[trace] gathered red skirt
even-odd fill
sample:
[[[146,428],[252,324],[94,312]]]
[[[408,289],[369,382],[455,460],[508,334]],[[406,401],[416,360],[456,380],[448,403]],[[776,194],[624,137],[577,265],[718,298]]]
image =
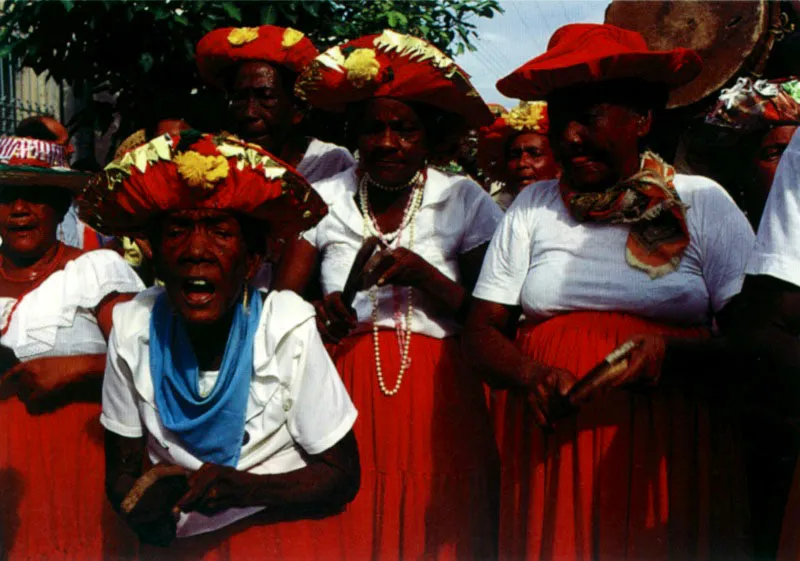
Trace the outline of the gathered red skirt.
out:
[[[457,338],[438,339],[413,333],[410,348],[411,364],[404,376],[399,392],[392,397],[382,394],[378,383],[372,333],[349,336],[333,352],[334,362],[359,413],[354,429],[358,444],[361,464],[361,488],[356,498],[342,514],[332,519],[345,537],[347,560],[490,559],[496,557],[498,459],[487,410],[483,385],[463,363]],[[395,332],[383,329],[379,334],[382,368],[387,387],[394,387],[400,363],[400,351]]]
[[[47,414],[31,415],[15,396],[0,400],[0,502],[0,558],[16,561],[40,560],[55,561],[122,559],[129,556],[136,544],[134,535],[126,529],[105,498],[103,432],[99,421],[100,407],[99,403],[73,403]]]
[[[669,560],[679,561],[716,559],[728,561],[749,558],[745,477],[733,412],[724,400],[708,400],[701,391],[664,381],[658,389],[644,394],[617,389],[583,407],[574,417],[559,421],[552,435],[537,428],[521,396],[507,392],[494,392],[493,413],[501,459],[500,559],[514,560],[568,561]],[[624,314],[587,312],[562,315],[536,325],[522,326],[516,343],[527,356],[546,365],[565,368],[581,377],[631,335],[647,333],[699,338],[708,336],[707,329],[667,326]]]

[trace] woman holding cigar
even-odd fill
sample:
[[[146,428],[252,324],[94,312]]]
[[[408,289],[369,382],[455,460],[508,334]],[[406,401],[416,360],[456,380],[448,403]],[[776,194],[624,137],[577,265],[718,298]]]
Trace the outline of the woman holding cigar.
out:
[[[55,121],[38,137],[0,136],[0,346],[0,499],[0,557],[11,559],[96,559],[120,557],[126,540],[104,498],[102,429],[98,421],[100,410],[100,392],[113,307],[144,288],[134,271],[112,250],[85,252],[57,241],[58,226],[70,207],[72,198],[90,178],[88,174],[71,170],[67,164],[66,129]]]
[[[324,298],[316,304],[318,328],[328,342],[338,370],[360,414],[355,429],[362,460],[362,486],[359,494],[340,519],[352,559],[485,559],[494,556],[496,517],[496,458],[481,384],[462,363],[457,339],[468,295],[501,214],[486,192],[465,177],[444,175],[427,165],[441,150],[453,145],[461,124],[479,125],[491,121],[491,113],[455,63],[421,39],[386,31],[382,34],[363,37],[321,54],[298,80],[298,94],[320,109],[346,109],[348,126],[360,156],[359,166],[314,185],[331,208],[328,216],[291,246],[275,286],[303,292],[319,261]],[[379,249],[361,272],[359,250],[369,239],[377,237]],[[342,294],[352,266],[359,285],[352,301]]]
[[[498,89],[507,96],[548,101],[551,143],[564,171],[560,180],[543,181],[522,192],[507,213],[487,252],[463,338],[468,359],[490,380],[509,389],[499,404],[498,439],[501,457],[500,558],[518,560],[747,559],[743,471],[720,387],[734,382],[735,369],[712,359],[711,320],[724,329],[730,313],[728,303],[741,289],[745,261],[755,238],[746,219],[720,185],[702,177],[680,175],[658,156],[644,149],[654,110],[665,104],[668,88],[689,82],[701,69],[698,55],[685,49],[650,52],[639,34],[608,25],[581,24],[564,26],[552,38],[547,52],[498,82]],[[513,341],[508,335],[522,307],[526,320]]]

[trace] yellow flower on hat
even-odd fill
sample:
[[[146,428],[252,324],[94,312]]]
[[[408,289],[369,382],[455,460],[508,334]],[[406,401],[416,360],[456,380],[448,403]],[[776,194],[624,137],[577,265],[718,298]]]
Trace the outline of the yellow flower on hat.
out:
[[[518,106],[509,111],[503,118],[508,125],[518,131],[523,131],[544,132],[547,121],[547,116],[546,112],[547,106],[546,102],[538,101],[533,102],[523,102]]]
[[[229,172],[229,167],[228,160],[223,156],[219,155],[205,156],[193,151],[188,151],[179,154],[173,158],[173,162],[177,165],[178,171],[182,178],[192,187],[201,187],[207,190],[213,189],[216,183],[228,176]]]
[[[292,28],[286,28],[283,34],[281,45],[282,49],[288,49],[292,47],[298,43],[303,39],[305,35],[301,32]]]
[[[380,63],[377,61],[375,51],[367,48],[359,48],[351,52],[345,60],[343,66],[347,73],[347,78],[358,88],[363,87],[367,82],[372,80],[378,75],[380,68]]]
[[[230,44],[234,46],[241,46],[256,40],[259,36],[258,28],[247,27],[233,29],[228,35],[227,39]]]

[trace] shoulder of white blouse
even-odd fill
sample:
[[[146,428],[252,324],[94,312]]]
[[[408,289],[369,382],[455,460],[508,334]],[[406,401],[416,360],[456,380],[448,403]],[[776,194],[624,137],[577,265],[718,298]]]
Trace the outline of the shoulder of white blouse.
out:
[[[312,187],[320,196],[326,204],[330,205],[334,203],[339,196],[344,192],[352,191],[354,194],[356,189],[355,172],[355,167],[351,167],[330,177],[320,181],[312,183]]]
[[[314,307],[292,291],[288,290],[272,291],[265,298],[259,330],[264,330],[268,353],[273,352],[285,336],[315,316]]]
[[[112,313],[112,321],[116,339],[119,344],[127,340],[142,339],[149,342],[149,330],[151,314],[157,297],[164,291],[164,287],[154,286],[139,293],[131,300],[116,305]]]

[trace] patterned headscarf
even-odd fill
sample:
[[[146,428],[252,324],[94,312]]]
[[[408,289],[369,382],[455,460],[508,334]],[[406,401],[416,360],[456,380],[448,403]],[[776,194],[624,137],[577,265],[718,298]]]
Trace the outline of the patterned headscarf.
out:
[[[768,81],[763,79],[754,81],[748,77],[741,77],[733,87],[722,90],[717,103],[705,119],[708,124],[735,129],[744,132],[749,132],[775,126],[800,124],[800,80],[791,79]]]

